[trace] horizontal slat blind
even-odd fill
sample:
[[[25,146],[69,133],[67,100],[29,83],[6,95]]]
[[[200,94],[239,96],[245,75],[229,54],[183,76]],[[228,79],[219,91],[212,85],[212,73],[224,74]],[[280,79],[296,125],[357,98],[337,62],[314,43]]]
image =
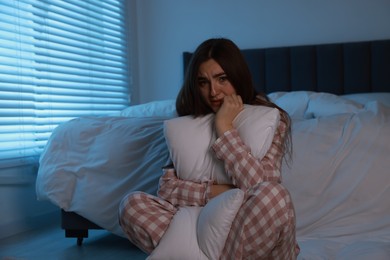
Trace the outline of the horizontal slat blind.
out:
[[[76,117],[108,115],[120,111],[129,105],[129,83],[131,79],[129,75],[127,41],[124,0],[4,0],[0,0],[0,144],[0,168],[37,160],[54,128],[60,124]]]

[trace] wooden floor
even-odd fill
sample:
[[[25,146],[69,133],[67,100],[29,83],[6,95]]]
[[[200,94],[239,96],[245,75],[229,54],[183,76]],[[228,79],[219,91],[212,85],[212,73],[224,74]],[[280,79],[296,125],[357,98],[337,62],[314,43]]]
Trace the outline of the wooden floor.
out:
[[[85,238],[81,246],[77,246],[76,238],[65,238],[64,231],[60,228],[55,226],[42,230],[32,231],[28,232],[4,239],[0,240],[0,260],[40,260],[45,259],[52,260],[61,259],[59,260],[78,259],[88,260],[91,259],[97,260],[102,259],[116,259],[143,260],[148,256],[131,244],[127,239],[114,235],[102,230],[89,230],[89,238]]]

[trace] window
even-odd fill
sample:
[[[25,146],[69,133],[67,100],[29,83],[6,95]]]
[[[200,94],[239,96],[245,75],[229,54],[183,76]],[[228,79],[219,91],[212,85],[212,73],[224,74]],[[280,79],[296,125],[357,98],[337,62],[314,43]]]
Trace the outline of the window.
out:
[[[0,168],[36,162],[54,128],[60,124],[76,117],[110,115],[123,109],[129,105],[129,85],[130,79],[128,66],[127,33],[125,0],[4,0],[0,0]]]

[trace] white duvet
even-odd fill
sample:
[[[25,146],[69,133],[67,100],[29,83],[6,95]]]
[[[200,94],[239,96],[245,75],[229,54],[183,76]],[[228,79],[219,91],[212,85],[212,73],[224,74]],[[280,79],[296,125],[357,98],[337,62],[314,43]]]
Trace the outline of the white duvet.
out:
[[[124,235],[118,223],[118,208],[121,199],[130,191],[141,190],[153,194],[157,193],[157,184],[162,171],[162,167],[169,163],[169,158],[163,133],[163,121],[169,117],[140,118],[134,117],[102,117],[100,118],[83,118],[75,119],[57,128],[52,135],[41,157],[36,186],[37,195],[39,200],[49,200],[66,211],[73,211],[90,220],[100,226],[120,236]]]
[[[293,147],[293,157],[289,167],[283,165],[283,182],[290,191],[295,205],[297,217],[297,234],[301,250],[300,259],[390,259],[390,138],[390,93],[359,94],[343,96],[302,91],[288,93],[280,92],[269,94],[270,98],[287,111],[293,119],[292,131]],[[115,234],[123,236],[117,220],[118,206],[120,201],[127,192],[140,189],[155,194],[162,167],[169,162],[169,157],[163,134],[163,120],[175,116],[173,100],[145,104],[128,108],[118,117],[88,118],[76,119],[57,128],[50,139],[41,157],[37,183],[37,195],[39,200],[49,200],[63,209],[76,212]]]

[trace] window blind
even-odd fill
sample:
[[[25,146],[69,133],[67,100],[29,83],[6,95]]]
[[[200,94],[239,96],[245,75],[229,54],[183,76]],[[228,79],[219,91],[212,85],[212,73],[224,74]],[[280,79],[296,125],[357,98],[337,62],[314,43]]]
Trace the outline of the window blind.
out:
[[[53,130],[60,124],[76,117],[109,115],[121,110],[129,105],[129,85],[130,79],[128,66],[127,33],[125,0],[119,0],[0,0],[0,167],[29,163],[37,160]]]

